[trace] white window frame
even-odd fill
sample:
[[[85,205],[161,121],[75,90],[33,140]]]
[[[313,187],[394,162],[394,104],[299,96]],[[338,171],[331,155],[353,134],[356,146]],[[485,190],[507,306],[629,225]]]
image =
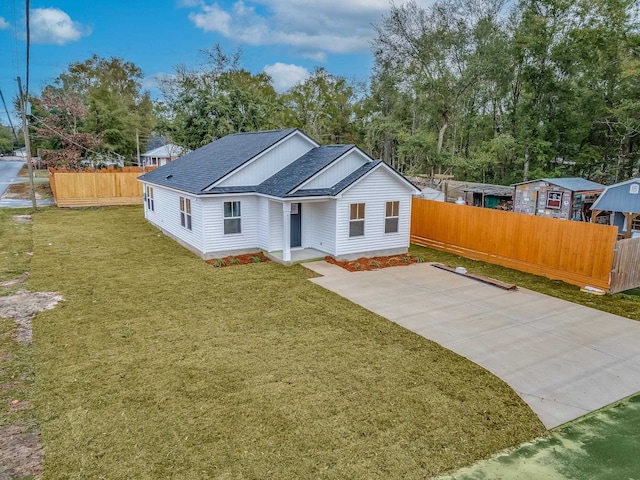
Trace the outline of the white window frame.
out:
[[[551,209],[560,210],[562,207],[563,195],[563,191],[547,191],[546,208]],[[554,205],[550,205],[550,201],[554,203]],[[558,205],[555,206],[556,201]],[[553,200],[552,198],[553,195]]]
[[[366,203],[351,203],[349,206],[349,238],[356,238],[365,236],[365,219]],[[356,227],[359,230],[354,233],[354,232]],[[361,233],[358,232],[361,230]]]
[[[192,220],[191,199],[180,196],[180,212],[181,226],[191,231],[192,229]]]
[[[241,201],[237,200],[235,201],[227,201],[223,202],[223,231],[224,235],[238,235],[242,233],[241,206]],[[228,232],[228,225],[237,225],[237,231],[235,231],[235,227],[232,232],[230,226]],[[227,205],[229,205],[229,213],[227,210]]]
[[[399,200],[389,201],[385,202],[385,223],[384,230],[385,234],[393,234],[399,232]],[[388,225],[395,225],[395,229],[390,229]],[[391,213],[389,210],[391,207]]]
[[[148,211],[154,211],[154,194],[153,187],[146,184],[145,189],[145,197]]]

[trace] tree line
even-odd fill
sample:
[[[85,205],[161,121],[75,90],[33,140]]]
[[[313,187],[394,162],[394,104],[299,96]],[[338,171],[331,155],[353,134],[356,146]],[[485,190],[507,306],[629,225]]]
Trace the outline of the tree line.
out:
[[[426,8],[411,2],[391,7],[376,26],[372,45],[375,62],[366,86],[317,68],[308,79],[281,94],[276,92],[267,73],[252,73],[241,66],[241,53],[227,54],[218,46],[204,52],[205,63],[195,69],[179,66],[161,82],[162,99],[153,102],[142,86],[142,71],[125,60],[94,57],[72,65],[32,100],[32,123],[36,144],[45,159],[72,166],[88,155],[121,155],[130,161],[135,158],[136,140],[155,134],[167,136],[172,142],[192,150],[230,133],[296,126],[322,143],[357,143],[375,158],[380,158],[406,174],[450,173],[460,179],[502,184],[549,176],[579,176],[610,184],[637,175],[640,168],[640,40],[638,6],[636,0],[522,0],[516,3],[501,0],[441,0]]]

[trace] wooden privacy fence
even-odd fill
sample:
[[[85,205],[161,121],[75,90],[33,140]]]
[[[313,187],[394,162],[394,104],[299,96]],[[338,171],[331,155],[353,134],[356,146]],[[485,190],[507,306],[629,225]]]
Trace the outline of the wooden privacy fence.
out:
[[[640,286],[640,237],[627,239],[617,240],[616,244],[611,277],[610,293],[616,293],[631,289]]]
[[[143,172],[141,167],[125,167],[116,169],[110,168],[84,172],[73,172],[50,169],[49,174],[51,188],[58,207],[73,207],[119,205],[129,205],[142,203],[142,188],[137,179]],[[146,167],[145,172],[155,168]]]
[[[617,227],[570,221],[562,221],[556,219],[420,199],[413,199],[411,242],[418,244],[530,273],[564,281],[581,287],[591,286],[609,291],[610,278],[617,235]]]

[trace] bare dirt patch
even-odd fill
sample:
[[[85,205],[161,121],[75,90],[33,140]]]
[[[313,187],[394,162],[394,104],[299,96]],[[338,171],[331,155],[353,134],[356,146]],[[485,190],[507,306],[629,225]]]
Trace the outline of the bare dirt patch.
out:
[[[27,290],[21,290],[14,294],[0,298],[0,318],[13,318],[17,325],[15,336],[17,342],[23,345],[27,345],[31,343],[32,339],[32,330],[31,321],[36,313],[54,308],[57,303],[63,300],[62,295],[52,292],[31,292]]]
[[[367,271],[396,266],[404,266],[423,261],[420,257],[409,255],[397,255],[395,256],[374,257],[370,258],[362,257],[352,261],[338,261],[328,255],[325,259],[327,262],[341,267],[351,272],[360,271]]]
[[[0,478],[5,479],[15,479],[29,477],[39,477],[43,472],[43,460],[44,454],[40,440],[40,435],[38,431],[29,431],[26,425],[20,424],[16,424],[0,428]]]
[[[22,183],[15,183],[10,185],[2,196],[2,198],[13,199],[29,199],[30,186],[28,182],[24,182]],[[48,199],[53,198],[53,194],[50,185],[47,183],[35,183],[35,193],[36,199]]]

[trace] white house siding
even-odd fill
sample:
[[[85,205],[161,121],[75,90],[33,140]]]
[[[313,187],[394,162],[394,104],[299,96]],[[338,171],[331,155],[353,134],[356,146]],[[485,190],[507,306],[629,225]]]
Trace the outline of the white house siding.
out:
[[[369,160],[356,150],[353,150],[333,164],[323,172],[305,184],[300,186],[301,189],[306,189],[327,188],[331,187],[363,165]]]
[[[259,232],[259,202],[257,196],[253,195],[241,196],[207,197],[202,199],[203,209],[203,221],[205,225],[205,253],[207,257],[213,258],[243,251],[257,250],[260,239]],[[224,235],[224,205],[225,201],[241,201],[241,234]]]
[[[298,134],[288,138],[282,143],[273,148],[262,155],[257,157],[251,162],[225,179],[216,186],[238,186],[257,185],[261,183],[265,180],[315,147],[309,140]]]
[[[269,246],[267,251],[279,251],[283,249],[283,208],[281,203],[269,200]]]
[[[175,192],[162,187],[153,185],[154,193],[154,211],[149,211],[145,201],[145,215],[148,220],[162,230],[167,234],[186,246],[196,253],[202,254],[203,250],[203,239],[202,204],[197,197],[182,193]],[[192,230],[188,230],[181,225],[180,208],[180,197],[191,199],[192,225]]]
[[[409,245],[411,203],[412,191],[391,173],[381,167],[375,170],[346,191],[337,203],[336,236],[336,256],[352,256],[356,254],[388,254],[406,250]],[[350,207],[354,203],[365,203],[365,235],[360,237],[349,237]],[[398,233],[384,234],[386,201],[399,201],[399,224]]]
[[[302,235],[303,246],[316,249],[333,255],[335,251],[336,237],[335,221],[336,215],[336,200],[328,200],[321,202],[316,202],[304,203],[302,206],[302,226],[303,230]]]
[[[266,251],[270,251],[270,228],[269,224],[270,200],[264,197],[258,197],[258,242],[257,246],[261,249]]]

